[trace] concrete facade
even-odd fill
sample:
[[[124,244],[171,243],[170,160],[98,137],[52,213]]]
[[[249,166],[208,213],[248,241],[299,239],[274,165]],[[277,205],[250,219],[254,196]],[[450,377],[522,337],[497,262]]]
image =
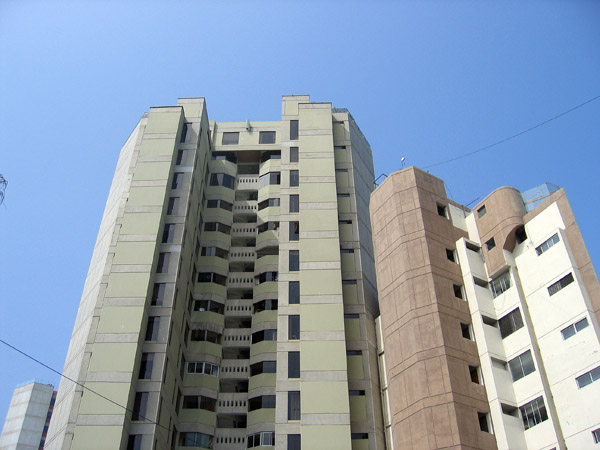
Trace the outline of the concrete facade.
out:
[[[180,99],[177,106],[153,108],[145,114],[122,149],[98,237],[65,364],[65,374],[115,402],[108,401],[63,379],[61,383],[47,444],[50,449],[135,449],[186,448],[243,449],[247,448],[382,449],[384,444],[374,318],[379,315],[368,205],[374,179],[371,149],[348,110],[332,108],[331,103],[312,103],[308,96],[283,96],[281,121],[261,122],[209,122],[204,99]]]
[[[596,405],[600,389],[600,330],[598,326],[600,286],[563,189],[540,189],[540,198],[526,197],[514,188],[502,187],[493,192],[471,211],[447,199],[442,181],[413,167],[391,174],[370,197],[380,306],[379,347],[388,448],[558,449],[593,448],[600,426],[600,414]]]
[[[53,410],[56,393],[52,385],[32,382],[15,389],[0,437],[0,450],[39,450],[44,448],[48,429]]]

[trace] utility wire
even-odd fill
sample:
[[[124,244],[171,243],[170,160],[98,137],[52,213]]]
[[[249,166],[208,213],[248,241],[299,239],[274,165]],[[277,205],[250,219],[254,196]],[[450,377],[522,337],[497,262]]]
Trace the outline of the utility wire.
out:
[[[23,351],[5,341],[0,338],[0,342],[19,353],[44,367],[58,375],[72,382],[86,390],[99,396],[100,397],[117,406],[124,409],[126,411],[134,413],[134,411],[116,402],[94,390],[89,388],[58,371],[37,359]],[[145,421],[146,421],[165,429],[170,432],[171,429],[160,424],[142,415],[137,415]]]
[[[465,154],[440,162],[423,167],[423,169],[428,169],[464,158],[483,151],[501,144],[527,133],[544,125],[570,113],[600,98],[600,94],[572,108],[522,131],[494,143]]]

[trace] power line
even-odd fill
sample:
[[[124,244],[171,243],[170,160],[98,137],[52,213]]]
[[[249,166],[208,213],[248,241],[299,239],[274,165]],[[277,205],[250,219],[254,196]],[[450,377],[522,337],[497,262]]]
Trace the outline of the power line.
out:
[[[97,395],[102,398],[115,405],[129,412],[134,412],[134,411],[122,405],[92,389],[76,381],[44,363],[23,351],[5,341],[0,338],[0,342],[19,353],[44,367],[58,375],[72,382],[86,390]],[[139,417],[146,421],[165,429],[170,432],[173,430],[160,424],[144,416],[138,414]]]
[[[555,116],[537,124],[527,129],[489,145],[480,148],[471,152],[440,162],[423,167],[423,169],[427,169],[441,165],[461,159],[483,151],[501,144],[527,133],[544,125],[555,120],[576,110],[600,98],[600,94],[574,107]]]

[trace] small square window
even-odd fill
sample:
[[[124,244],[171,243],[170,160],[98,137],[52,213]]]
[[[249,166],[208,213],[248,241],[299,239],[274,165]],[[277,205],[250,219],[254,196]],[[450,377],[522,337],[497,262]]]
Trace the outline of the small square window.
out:
[[[260,131],[259,134],[259,144],[275,144],[276,132],[274,131]]]
[[[454,296],[460,299],[464,299],[463,288],[462,286],[457,284],[453,284]]]
[[[290,147],[290,162],[298,162],[299,160],[299,148],[297,147]]]
[[[447,207],[444,205],[438,203],[437,205],[437,209],[438,215],[444,217],[444,218],[448,218]]]
[[[486,247],[488,251],[492,250],[496,245],[494,238],[490,238],[486,243]]]
[[[446,249],[446,255],[448,260],[455,263],[457,262],[457,257],[456,259],[455,251],[452,249]]]
[[[471,329],[470,325],[465,323],[460,323],[461,329],[461,331],[463,338],[470,340],[473,340]]]
[[[485,205],[484,205],[477,210],[478,216],[480,218],[484,216],[487,212]]]
[[[222,145],[237,145],[239,142],[239,132],[224,132],[223,134],[222,141]]]

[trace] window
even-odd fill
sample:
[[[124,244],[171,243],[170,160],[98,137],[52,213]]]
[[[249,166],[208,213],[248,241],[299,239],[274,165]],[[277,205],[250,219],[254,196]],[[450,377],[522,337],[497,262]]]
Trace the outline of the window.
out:
[[[174,238],[175,230],[175,224],[165,224],[164,231],[163,229],[162,243],[172,243]]]
[[[246,448],[252,448],[262,446],[274,446],[275,442],[274,438],[275,434],[274,432],[261,432],[248,436],[247,440],[247,444]]]
[[[289,271],[299,271],[299,251],[297,250],[290,250],[289,253]]]
[[[252,333],[252,344],[256,344],[256,343],[264,341],[276,341],[277,339],[277,330],[275,329],[266,329],[264,330],[263,330]]]
[[[248,400],[248,412],[253,411],[258,409],[267,408],[276,408],[276,395],[264,395],[262,396],[255,397]]]
[[[503,317],[498,320],[500,331],[501,336],[503,339],[510,335],[519,329],[523,327],[523,321],[520,312],[519,308],[515,309]]]
[[[145,337],[145,341],[157,341],[158,337],[160,321],[160,317],[156,316],[150,316],[148,320]]]
[[[184,173],[180,172],[176,172],[173,176],[173,180],[172,182],[171,189],[180,189],[182,185],[183,181]]]
[[[470,325],[465,323],[460,323],[461,329],[461,333],[464,339],[473,340],[471,329]]]
[[[142,439],[142,435],[129,435],[127,447],[127,450],[141,450]]]
[[[347,350],[346,352],[347,356],[362,356],[362,350]]]
[[[276,373],[276,361],[261,361],[250,365],[250,376],[254,376],[259,375],[265,373]]]
[[[290,147],[290,163],[299,161],[299,148],[297,147]]]
[[[266,299],[268,300],[263,300],[255,303],[254,306],[254,311],[252,312],[256,313],[264,311],[273,311],[278,309],[278,300],[272,299]]]
[[[582,330],[586,328],[589,324],[587,318],[584,318],[575,323],[570,325],[561,331],[562,336],[565,340],[571,337]]]
[[[469,372],[471,381],[476,384],[483,385],[483,380],[481,374],[480,368],[476,366],[469,366]]]
[[[260,233],[271,230],[277,230],[279,227],[279,222],[267,222],[257,226],[257,232]]]
[[[368,433],[351,433],[351,439],[354,440],[364,440],[368,439]]]
[[[261,284],[265,282],[277,282],[278,280],[278,272],[266,272],[259,274],[256,278],[258,284]]]
[[[508,362],[513,381],[516,381],[535,371],[535,366],[530,349],[522,354],[513,359]]]
[[[279,151],[266,151],[261,154],[261,156],[260,161],[263,163],[272,159],[275,159],[280,160],[281,158],[281,152]],[[249,173],[258,173],[260,168],[256,167],[256,171],[252,172]],[[244,166],[239,166],[242,167]]]
[[[291,170],[290,173],[290,187],[295,187],[299,186],[299,171],[297,170]]]
[[[179,445],[186,447],[198,447],[205,448],[209,449],[213,447],[213,437],[207,434],[196,432],[181,432],[179,435]]]
[[[237,158],[235,152],[213,152],[211,155],[211,160],[224,161],[228,161],[233,163],[237,163]]]
[[[137,392],[135,398],[133,408],[131,421],[141,421],[145,420],[145,417],[148,400],[149,394],[148,392]]]
[[[341,248],[340,251],[341,254],[345,254],[343,253],[350,254],[354,254],[354,249],[349,249]]]
[[[468,250],[478,253],[481,253],[481,248],[475,244],[468,241],[465,241],[465,245]]]
[[[287,437],[287,450],[301,450],[301,435],[299,434],[288,434]]]
[[[288,284],[289,304],[299,304],[300,302],[300,294],[299,281],[290,281]]]
[[[483,315],[481,315],[483,323],[489,326],[496,327],[497,329],[498,325],[498,321],[490,317]]]
[[[207,330],[191,330],[190,335],[190,340],[194,342],[208,342],[218,344],[221,342],[221,335],[215,332]]]
[[[292,221],[290,222],[289,223],[289,240],[292,241],[298,241],[299,239],[299,221]]]
[[[258,202],[258,209],[259,211],[269,207],[279,207],[280,205],[280,199],[278,198],[272,198],[260,202],[259,204]]]
[[[259,188],[261,188],[272,185],[280,185],[280,172],[269,172],[259,177]]]
[[[342,280],[342,285],[357,285],[357,280]]]
[[[170,253],[166,252],[160,252],[157,267],[157,273],[168,273],[170,257]]]
[[[177,214],[179,207],[179,202],[180,198],[178,197],[170,197],[169,200],[167,210],[167,215],[177,215]]]
[[[444,205],[438,203],[436,204],[437,208],[437,211],[438,215],[444,217],[444,218],[448,218],[447,207]]]
[[[218,247],[201,247],[201,251],[200,256],[215,256],[220,258],[227,259],[228,257],[228,252]]]
[[[260,131],[259,134],[259,144],[275,144],[276,138],[276,132],[274,131]]]
[[[456,259],[455,251],[452,249],[446,249],[446,255],[448,260],[455,263],[457,262],[457,257]]]
[[[216,399],[200,395],[194,395],[192,396],[184,396],[182,408],[185,409],[201,409],[214,412],[216,409]]]
[[[207,208],[218,208],[223,209],[228,211],[232,211],[232,204],[223,200],[208,200],[207,203]]]
[[[235,178],[227,174],[219,173],[212,173],[211,176],[209,186],[216,186],[225,187],[233,190],[235,182]]]
[[[176,165],[180,165],[182,164],[185,152],[185,150],[178,150],[177,156],[176,159]]]
[[[300,395],[300,391],[288,391],[288,420],[301,420],[301,410]]]
[[[350,194],[348,193],[337,193],[337,197],[340,198],[350,198]]]
[[[593,430],[592,433],[594,441],[595,445],[596,444],[600,443],[600,428]]]
[[[151,306],[160,306],[163,304],[165,293],[166,284],[164,283],[154,283],[153,291],[151,299]]]
[[[487,212],[485,205],[482,205],[477,211],[479,219],[480,218],[484,216]]]
[[[480,430],[484,432],[491,433],[491,425],[489,417],[489,414],[480,412],[478,412],[478,418],[480,429]]]
[[[600,366],[576,378],[577,385],[580,389],[600,379]]]
[[[560,241],[558,234],[555,234],[552,236],[537,247],[536,248],[536,252],[538,256],[548,250]]]
[[[239,142],[239,132],[224,132],[222,138],[222,145],[237,145]]]
[[[141,379],[150,379],[152,375],[153,363],[154,357],[154,353],[143,353],[138,378]]]
[[[231,228],[230,226],[222,224],[223,223],[217,222],[206,222],[204,225],[204,231],[209,232],[220,232],[226,234],[230,234]]]
[[[500,275],[495,278],[491,280],[490,285],[491,292],[494,299],[511,287],[510,272],[506,271]]]
[[[197,282],[202,283],[210,282],[218,284],[226,287],[226,283],[227,279],[226,276],[219,274],[211,272],[200,272],[197,276]]]
[[[291,351],[293,352],[288,352],[288,378],[300,378],[300,352],[296,351]]]
[[[349,390],[349,396],[364,396],[365,394],[365,390]]]
[[[219,373],[219,367],[218,365],[206,362],[187,362],[187,373],[192,374],[204,374],[213,376],[218,377]]]
[[[349,314],[344,314],[344,319],[359,319],[360,317],[361,316],[357,313],[351,313]]]
[[[193,301],[193,311],[197,311],[201,312],[205,311],[212,312],[219,314],[224,314],[224,305],[214,300],[206,300],[202,299]]]
[[[518,244],[520,244],[527,240],[527,234],[524,226],[520,226],[515,232],[515,237]]]
[[[299,212],[299,195],[290,195],[289,200],[289,212],[291,213],[295,213]]]
[[[456,297],[460,299],[464,299],[463,288],[462,286],[457,284],[453,284],[453,289],[455,297]]]
[[[290,120],[290,140],[296,140],[298,139],[299,129],[299,121],[297,120]]]
[[[569,274],[562,278],[558,281],[549,286],[548,289],[549,295],[551,296],[555,294],[562,289],[573,282],[574,280],[572,273],[569,273]]]
[[[492,250],[496,245],[494,238],[490,238],[485,244],[488,251]]]
[[[522,418],[525,430],[526,430],[548,419],[548,417],[542,395],[534,400],[524,405],[519,408],[521,413]]]
[[[295,340],[300,339],[300,315],[288,315],[288,340]]]

